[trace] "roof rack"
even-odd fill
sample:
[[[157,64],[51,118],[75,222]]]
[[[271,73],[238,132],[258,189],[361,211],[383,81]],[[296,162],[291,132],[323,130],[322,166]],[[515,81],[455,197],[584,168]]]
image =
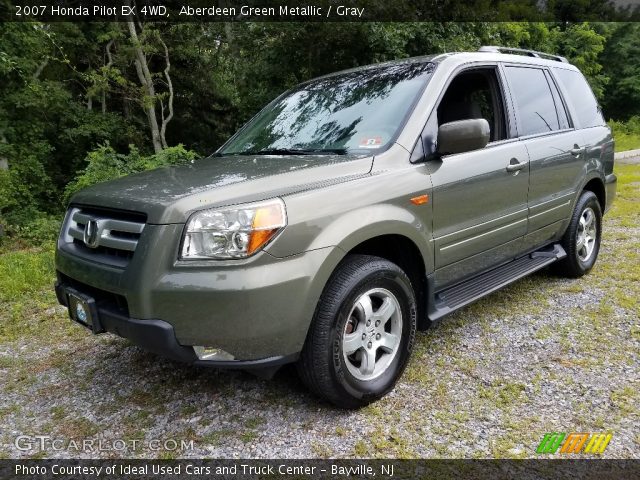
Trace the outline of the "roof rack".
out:
[[[540,58],[544,58],[562,62],[569,63],[565,57],[537,51],[532,50],[508,47],[494,46],[481,46],[478,51],[482,52],[505,53],[513,53],[522,54],[533,57]]]

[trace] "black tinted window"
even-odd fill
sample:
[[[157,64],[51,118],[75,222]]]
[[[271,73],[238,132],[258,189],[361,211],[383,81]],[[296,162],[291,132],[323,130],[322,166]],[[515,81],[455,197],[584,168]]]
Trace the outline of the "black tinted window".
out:
[[[517,67],[506,67],[506,72],[514,101],[517,107],[520,121],[519,135],[523,136],[552,131],[560,129],[555,106],[550,88],[542,69]]]
[[[582,74],[576,71],[561,69],[555,69],[555,72],[565,90],[574,109],[577,115],[577,122],[581,128],[585,128],[602,125],[605,123],[595,98],[588,84]]]
[[[506,139],[506,130],[502,97],[494,68],[483,68],[464,72],[455,77],[448,87],[437,109],[438,125],[459,120],[485,118],[489,124],[490,128],[490,140],[494,141]]]

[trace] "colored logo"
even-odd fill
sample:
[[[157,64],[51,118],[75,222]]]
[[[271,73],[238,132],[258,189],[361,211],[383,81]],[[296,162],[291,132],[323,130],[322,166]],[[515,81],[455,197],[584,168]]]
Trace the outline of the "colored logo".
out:
[[[560,447],[560,453],[567,454],[575,454],[579,453],[592,454],[603,454],[612,437],[612,433],[599,433],[573,432],[568,434],[559,432],[552,432],[545,434],[535,453],[544,454],[555,454]]]

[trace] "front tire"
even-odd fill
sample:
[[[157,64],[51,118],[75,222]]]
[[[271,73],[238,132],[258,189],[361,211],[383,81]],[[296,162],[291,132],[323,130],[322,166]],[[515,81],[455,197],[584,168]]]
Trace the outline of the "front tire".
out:
[[[392,389],[406,366],[411,353],[415,337],[417,316],[415,293],[407,276],[398,266],[382,258],[365,255],[350,255],[340,265],[329,281],[320,299],[297,367],[301,378],[311,391],[342,408],[359,408],[381,398]]]
[[[556,272],[566,277],[575,278],[581,277],[590,271],[596,262],[600,247],[602,224],[602,213],[600,204],[595,194],[590,191],[583,191],[576,205],[570,222],[561,243],[568,256],[556,264]]]

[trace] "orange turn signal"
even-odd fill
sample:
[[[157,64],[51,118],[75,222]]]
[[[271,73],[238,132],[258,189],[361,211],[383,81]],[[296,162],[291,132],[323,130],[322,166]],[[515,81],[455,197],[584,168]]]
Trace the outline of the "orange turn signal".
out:
[[[249,235],[249,239],[247,249],[247,255],[250,255],[259,249],[269,241],[278,231],[282,227],[286,224],[284,210],[281,202],[272,202],[264,205],[257,209],[252,222],[252,230]]]
[[[247,249],[247,255],[251,255],[269,241],[278,230],[279,229],[272,229],[268,230],[255,230],[250,233],[249,241]]]
[[[426,194],[418,196],[417,196],[410,199],[411,203],[415,205],[422,205],[428,203],[430,197]]]

